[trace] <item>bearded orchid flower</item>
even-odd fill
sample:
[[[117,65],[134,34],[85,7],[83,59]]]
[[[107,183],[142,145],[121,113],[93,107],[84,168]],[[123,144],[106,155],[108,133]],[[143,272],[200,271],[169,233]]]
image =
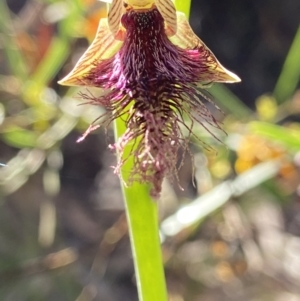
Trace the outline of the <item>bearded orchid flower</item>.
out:
[[[134,157],[134,167],[131,173],[130,181],[136,181],[152,184],[151,196],[156,197],[160,194],[162,181],[165,176],[177,176],[177,154],[180,147],[187,151],[189,139],[184,137],[182,130],[184,126],[192,135],[192,125],[188,126],[184,121],[184,116],[188,116],[192,122],[199,122],[204,128],[207,124],[220,128],[219,124],[204,104],[209,98],[205,97],[204,89],[214,82],[229,83],[240,82],[239,77],[226,69],[221,65],[211,51],[193,32],[184,14],[176,11],[174,4],[171,0],[112,0],[107,19],[101,19],[95,39],[70,73],[58,83],[63,85],[96,87],[101,89],[100,95],[93,95],[89,92],[80,94],[90,104],[105,106],[107,112],[101,119],[101,124],[107,126],[116,118],[126,116],[126,131],[112,147],[119,152],[119,160],[114,172],[120,175],[120,169],[127,159],[123,157],[123,151],[126,145],[133,145],[130,155]],[[98,126],[91,125],[84,135],[82,139]]]

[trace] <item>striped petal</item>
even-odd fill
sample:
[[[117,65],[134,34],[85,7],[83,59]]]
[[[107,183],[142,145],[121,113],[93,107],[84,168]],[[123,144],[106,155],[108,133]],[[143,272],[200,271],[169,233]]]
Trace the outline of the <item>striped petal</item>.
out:
[[[241,80],[239,77],[221,65],[215,56],[210,49],[206,46],[202,40],[197,37],[190,26],[188,21],[183,13],[177,11],[177,31],[175,35],[169,38],[173,44],[178,46],[183,49],[192,50],[194,49],[199,51],[204,50],[209,54],[204,63],[206,63],[209,71],[214,74],[214,82],[220,82],[229,83],[240,82]]]
[[[58,82],[59,84],[69,86],[88,86],[91,84],[83,77],[87,74],[94,68],[94,63],[103,60],[107,59],[113,56],[120,48],[123,42],[116,40],[109,29],[108,21],[106,18],[100,20],[98,30],[95,39],[86,51],[79,60],[73,69],[68,75]]]
[[[139,10],[150,9],[153,5],[155,1],[156,0],[125,0],[124,2],[128,4],[129,6],[135,10]]]
[[[177,31],[177,22],[176,9],[172,0],[155,0],[155,4],[157,8],[161,14],[167,26],[166,27],[166,32],[168,36],[173,36]]]
[[[120,23],[124,8],[123,5],[123,1],[121,0],[113,0],[110,6],[108,13],[108,22],[109,28],[114,37],[115,36],[116,36],[120,28]]]

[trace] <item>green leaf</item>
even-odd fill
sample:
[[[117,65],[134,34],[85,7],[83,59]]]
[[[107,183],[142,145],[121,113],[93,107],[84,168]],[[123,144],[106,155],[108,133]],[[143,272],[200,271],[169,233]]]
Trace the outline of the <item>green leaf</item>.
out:
[[[258,135],[265,137],[274,141],[282,144],[289,149],[293,150],[296,149],[300,149],[300,129],[292,129],[277,125],[269,123],[255,121],[257,122],[251,122],[249,125],[250,131]]]
[[[273,93],[278,102],[278,103],[282,103],[292,96],[292,95],[296,89],[299,82],[300,76],[300,25],[299,27],[284,63],[282,71],[277,82]]]
[[[2,0],[0,3],[0,32],[6,33],[0,35],[1,47],[3,47],[4,53],[6,57],[9,66],[11,70],[13,75],[23,80],[27,79],[27,74],[28,72],[26,64],[24,61],[22,53],[17,43],[16,42],[16,38],[14,29],[8,8],[7,9],[6,1]]]
[[[27,147],[32,148],[36,146],[36,142],[38,135],[34,132],[17,127],[13,127],[15,128],[10,128],[8,131],[3,133],[2,136],[4,141],[8,144],[14,147],[18,148],[22,148]]]
[[[225,86],[221,84],[214,84],[210,89],[209,87],[208,91],[215,99],[215,100],[222,109],[226,109],[229,112],[235,116],[240,119],[244,118],[248,118],[253,114],[252,110],[247,107],[240,99]]]

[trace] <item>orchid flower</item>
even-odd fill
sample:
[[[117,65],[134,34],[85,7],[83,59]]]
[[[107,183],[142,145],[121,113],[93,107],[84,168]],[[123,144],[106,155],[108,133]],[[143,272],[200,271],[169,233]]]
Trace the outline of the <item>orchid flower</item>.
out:
[[[114,172],[120,175],[120,169],[126,160],[123,156],[123,151],[127,144],[133,145],[130,155],[134,156],[134,166],[129,180],[152,184],[151,196],[159,197],[164,176],[173,177],[177,175],[178,161],[177,155],[180,148],[188,149],[188,139],[181,133],[184,126],[191,136],[193,122],[198,122],[206,128],[207,123],[220,129],[219,124],[204,104],[207,99],[204,89],[214,82],[229,83],[239,82],[240,78],[222,66],[211,51],[195,34],[191,28],[184,14],[176,11],[174,4],[171,0],[113,0],[110,7],[107,18],[101,19],[97,33],[93,42],[69,74],[58,83],[63,85],[74,86],[86,86],[100,88],[99,95],[94,95],[90,92],[85,93],[81,92],[81,97],[91,104],[100,105],[106,108],[106,113],[100,120],[101,125],[107,126],[118,117],[125,116],[127,130],[112,147],[119,152],[119,160]],[[93,124],[86,132],[82,139],[98,126]],[[192,120],[191,125],[187,125],[184,120],[184,116],[188,116]]]

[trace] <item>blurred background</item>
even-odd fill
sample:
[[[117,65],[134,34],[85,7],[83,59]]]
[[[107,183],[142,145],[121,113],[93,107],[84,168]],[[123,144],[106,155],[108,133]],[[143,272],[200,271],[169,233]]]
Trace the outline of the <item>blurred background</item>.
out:
[[[196,125],[195,130],[200,138],[214,148],[210,151],[204,150],[196,140],[191,142],[195,168],[188,156],[179,175],[182,192],[176,183],[165,182],[160,204],[162,246],[169,292],[171,301],[300,301],[300,92],[299,88],[300,66],[300,0],[197,0],[192,3],[191,26],[216,55],[222,64],[242,78],[242,83],[226,86],[216,85],[208,92],[225,113],[214,112],[227,134],[216,132],[221,144]],[[116,161],[115,156],[106,146],[113,141],[112,129],[95,131],[80,144],[75,141],[101,113],[103,108],[86,105],[78,106],[82,101],[76,97],[78,89],[58,86],[57,81],[67,74],[94,37],[100,18],[106,15],[106,5],[96,0],[1,0],[0,5],[0,235],[0,301],[84,301],[137,300],[132,259],[119,181],[110,168]]]

